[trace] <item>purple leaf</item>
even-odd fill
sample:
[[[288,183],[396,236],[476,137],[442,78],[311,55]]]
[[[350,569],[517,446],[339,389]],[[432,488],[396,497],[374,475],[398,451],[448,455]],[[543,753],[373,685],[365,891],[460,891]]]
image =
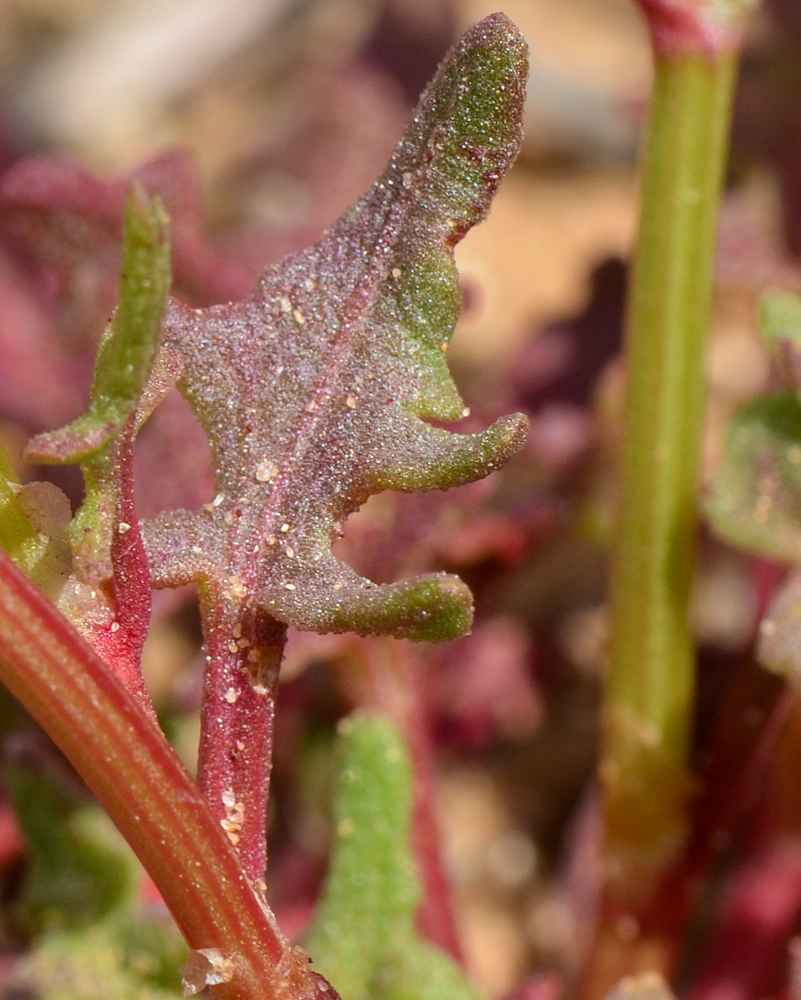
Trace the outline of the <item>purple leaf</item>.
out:
[[[252,296],[241,303],[193,310],[175,301],[167,314],[163,358],[211,439],[217,494],[203,509],[170,511],[145,524],[145,537],[155,586],[175,586],[194,580],[216,582],[222,600],[306,630],[387,633],[406,638],[440,640],[465,633],[471,622],[470,594],[460,579],[437,573],[394,584],[376,585],[360,577],[331,554],[331,542],[343,520],[372,494],[385,489],[411,490],[445,488],[479,479],[503,463],[523,443],[527,423],[522,414],[500,420],[481,434],[458,435],[425,423],[426,419],[456,420],[464,407],[446,368],[445,351],[461,305],[452,248],[487,213],[492,195],[520,145],[526,44],[506,16],[495,14],[470,30],[445,60],[379,181],[316,245],[265,270]]]

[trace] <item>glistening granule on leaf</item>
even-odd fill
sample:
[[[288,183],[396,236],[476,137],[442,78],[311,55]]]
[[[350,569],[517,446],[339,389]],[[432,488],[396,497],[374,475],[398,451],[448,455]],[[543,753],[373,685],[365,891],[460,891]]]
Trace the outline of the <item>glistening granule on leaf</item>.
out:
[[[319,632],[344,631],[433,640],[452,638],[468,630],[472,615],[470,592],[456,576],[433,574],[390,585],[373,585],[333,556],[330,545],[340,526],[370,495],[385,489],[412,490],[445,488],[481,478],[503,463],[523,442],[528,422],[521,414],[501,419],[481,434],[456,435],[425,421],[459,419],[465,407],[450,377],[443,352],[458,318],[461,302],[452,248],[487,213],[491,198],[520,143],[526,45],[508,18],[495,14],[470,30],[444,61],[378,182],[315,245],[264,270],[252,295],[244,301],[197,310],[174,301],[168,310],[159,364],[175,380],[211,439],[217,498],[197,511],[169,511],[143,526],[154,586],[215,581],[220,598],[295,627]],[[237,579],[236,591],[220,582]]]

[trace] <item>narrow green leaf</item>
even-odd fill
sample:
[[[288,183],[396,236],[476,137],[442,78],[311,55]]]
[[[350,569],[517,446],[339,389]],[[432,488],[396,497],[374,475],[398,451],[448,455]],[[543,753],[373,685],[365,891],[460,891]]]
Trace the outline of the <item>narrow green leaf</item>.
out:
[[[126,202],[122,275],[117,308],[101,343],[87,412],[64,428],[39,435],[29,443],[25,455],[36,462],[81,462],[86,486],[86,496],[70,528],[77,573],[82,580],[97,584],[112,577],[112,545],[118,521],[128,522],[128,518],[120,516],[120,506],[125,503],[132,508],[132,482],[125,482],[130,470],[133,427],[161,337],[161,321],[170,285],[168,220],[159,200],[150,200],[142,187],[133,186]]]
[[[28,455],[36,461],[57,463],[81,461],[95,454],[109,442],[136,410],[152,365],[160,334],[161,319],[171,280],[169,253],[168,220],[160,201],[151,201],[142,187],[131,187],[126,204],[122,271],[118,306],[101,342],[96,364],[88,411],[63,429],[39,435],[28,446]]]
[[[449,956],[418,938],[413,921],[420,891],[410,847],[409,831],[412,800],[411,767],[408,752],[399,731],[388,719],[375,715],[355,715],[341,724],[341,763],[335,799],[335,841],[330,871],[315,924],[304,946],[311,954],[315,969],[323,974],[347,1000],[479,1000],[480,995]]]

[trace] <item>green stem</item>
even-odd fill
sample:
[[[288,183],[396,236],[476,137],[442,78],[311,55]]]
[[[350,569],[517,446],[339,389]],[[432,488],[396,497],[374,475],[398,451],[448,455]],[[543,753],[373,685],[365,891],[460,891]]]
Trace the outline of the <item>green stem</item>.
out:
[[[313,996],[317,987],[304,958],[289,946],[195,784],[160,731],[103,662],[27,577],[0,551],[0,681],[6,685],[68,757],[133,848],[155,882],[191,948],[219,948],[234,964],[233,981],[213,988],[215,996],[225,1000],[261,1000],[285,997],[297,1000]]]
[[[655,79],[643,170],[642,214],[627,333],[628,370],[621,505],[613,568],[611,662],[606,695],[602,757],[606,823],[605,851],[611,891],[619,900],[645,898],[679,855],[686,825],[685,810],[688,787],[687,756],[693,701],[694,650],[687,611],[694,568],[695,518],[705,398],[704,365],[712,295],[714,240],[736,67],[736,52],[675,51],[656,55]]]

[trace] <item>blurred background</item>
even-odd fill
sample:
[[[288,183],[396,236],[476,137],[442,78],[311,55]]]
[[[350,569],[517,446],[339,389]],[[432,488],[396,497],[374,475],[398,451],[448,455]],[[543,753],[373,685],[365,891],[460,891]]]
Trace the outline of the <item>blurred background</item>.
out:
[[[445,650],[294,635],[284,672],[271,825],[271,892],[285,927],[302,929],[324,868],[328,839],[324,760],[336,718],[359,700],[359,663],[384,657],[411,678],[432,745],[437,812],[469,970],[492,998],[506,996],[536,971],[573,972],[581,960],[592,902],[592,795],[598,694],[604,660],[606,548],[613,502],[622,370],[619,357],[627,266],[634,244],[638,207],[636,161],[652,72],[648,42],[634,0],[507,0],[503,9],[522,27],[531,48],[531,72],[523,151],[484,222],[457,249],[466,307],[448,356],[477,427],[511,409],[525,409],[534,422],[526,451],[489,482],[441,496],[377,498],[349,522],[340,551],[375,580],[437,567],[456,570],[476,589],[475,634]],[[34,154],[72,158],[108,188],[169,151],[182,151],[165,173],[174,221],[208,241],[246,285],[263,265],[314,240],[376,178],[441,57],[465,27],[497,8],[483,0],[0,0],[0,171]],[[755,300],[766,284],[801,288],[797,257],[801,241],[801,20],[795,0],[777,1],[752,18],[737,103],[733,153],[722,220],[711,354],[706,474],[716,467],[724,423],[737,406],[764,389],[771,372],[755,331]],[[91,351],[109,310],[98,272],[48,258],[47,309],[71,308],[72,333],[52,333],[72,360],[70,396],[50,383],[25,391],[21,357],[9,348],[30,304],[11,310],[10,280],[39,244],[29,239],[25,211],[7,193],[0,211],[1,248],[0,429],[25,476],[20,450],[28,434],[73,417],[88,386]],[[749,561],[705,536],[696,605],[701,658],[699,734],[753,637],[759,593]],[[173,596],[159,605],[147,654],[148,681],[186,759],[191,761],[201,661],[197,617],[191,603]],[[140,487],[145,513],[172,505],[195,475],[202,494],[207,475],[201,448],[175,459],[165,444],[159,474]],[[50,412],[30,406],[32,397],[57,399]]]

